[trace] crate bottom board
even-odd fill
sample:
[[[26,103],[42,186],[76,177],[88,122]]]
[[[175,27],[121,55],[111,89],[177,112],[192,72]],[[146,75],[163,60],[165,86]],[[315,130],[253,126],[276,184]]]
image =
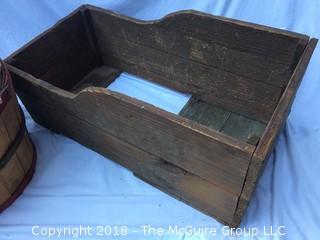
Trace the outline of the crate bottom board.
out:
[[[229,111],[228,110],[202,101],[194,97],[192,97],[179,114],[180,115],[193,121],[238,139],[253,145],[257,144],[265,129],[266,124],[256,120],[247,117],[240,114]]]

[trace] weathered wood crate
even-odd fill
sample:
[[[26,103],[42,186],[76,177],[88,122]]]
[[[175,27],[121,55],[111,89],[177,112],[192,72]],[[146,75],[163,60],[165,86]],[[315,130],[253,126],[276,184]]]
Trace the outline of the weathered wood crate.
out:
[[[234,226],[239,224],[264,164],[274,144],[277,135],[285,121],[295,94],[316,44],[317,40],[304,35],[219,17],[193,11],[185,11],[171,14],[160,20],[147,22],[125,17],[109,11],[87,5],[81,7],[12,55],[7,59],[19,95],[35,120],[44,126],[66,135],[123,165],[147,182],[227,224]],[[149,104],[119,93],[105,89],[122,71],[128,72],[179,91],[192,94],[192,98],[178,115],[167,112]]]
[[[0,58],[0,213],[13,203],[13,202],[22,192],[27,184],[31,180],[35,167],[36,153],[25,126],[24,116],[22,111],[20,110],[12,84],[11,78],[4,62],[3,63]]]

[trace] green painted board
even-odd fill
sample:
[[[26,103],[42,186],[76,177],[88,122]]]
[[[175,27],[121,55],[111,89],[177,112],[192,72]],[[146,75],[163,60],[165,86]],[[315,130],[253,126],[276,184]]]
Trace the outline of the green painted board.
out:
[[[221,131],[223,133],[249,143],[256,145],[258,142],[260,137],[261,137],[266,126],[265,124],[260,122],[235,113],[231,113],[229,117]]]
[[[255,145],[257,144],[266,126],[265,124],[258,121],[249,118],[240,114],[231,112],[223,108],[212,105],[202,101],[194,97],[193,96],[180,112],[179,115],[198,123],[221,132],[225,134],[233,137],[248,143]]]
[[[179,115],[196,122],[201,124],[219,131],[223,126],[225,122],[228,118],[230,114],[231,113],[227,111],[222,108],[209,104],[206,103],[193,97],[192,97],[185,106],[180,112]]]

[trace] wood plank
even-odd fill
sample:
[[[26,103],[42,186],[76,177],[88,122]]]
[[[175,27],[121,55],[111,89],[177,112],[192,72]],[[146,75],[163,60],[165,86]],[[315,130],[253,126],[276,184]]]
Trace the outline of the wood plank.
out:
[[[179,114],[180,115],[189,119],[196,122],[214,129],[228,135],[236,138],[242,141],[247,142],[251,144],[256,145],[264,131],[266,125],[258,121],[251,119],[239,114],[233,113],[229,111],[219,107],[204,102],[193,97],[186,105]]]
[[[32,164],[33,156],[33,149],[29,138],[28,133],[26,133],[23,140],[22,141],[16,151],[16,154],[18,158],[18,160],[23,169],[24,173],[27,173],[30,168]]]
[[[21,118],[18,118],[17,111],[17,102],[15,98],[13,96],[8,102],[6,106],[2,112],[0,116],[1,119],[4,124],[5,129],[6,129],[9,136],[10,142],[10,143],[14,141],[18,132],[20,128],[21,122]]]
[[[89,19],[96,31],[108,33],[112,32],[112,36],[115,36],[158,49],[192,60],[220,68],[244,77],[248,77],[262,81],[266,81],[281,87],[289,79],[290,71],[290,67],[295,57],[294,53],[299,45],[306,44],[307,36],[291,34],[285,36],[281,33],[274,34],[267,30],[262,31],[256,26],[252,32],[252,26],[240,26],[236,21],[232,22],[219,18],[194,11],[186,11],[172,14],[159,21],[141,21],[116,14],[106,10],[92,7],[87,10]],[[284,48],[290,48],[290,51],[285,51],[285,55],[289,54],[286,60],[289,62],[283,62],[284,59],[274,57],[274,52],[279,56]],[[229,28],[230,32],[224,30],[224,27]],[[262,35],[269,40],[269,42],[261,37]],[[273,55],[269,56],[272,47]],[[195,23],[192,19],[199,21]],[[189,26],[198,25],[193,28]],[[216,30],[219,24],[219,31]]]
[[[88,88],[76,96],[58,89],[28,75],[19,70],[15,69],[13,75],[14,81],[18,90],[22,87],[28,96],[24,98],[24,101],[31,96],[39,97],[39,100],[35,100],[26,105],[35,104],[40,101],[54,106],[89,122],[106,131],[110,134],[139,148],[145,151],[153,154],[175,165],[185,169],[217,185],[222,186],[232,192],[239,192],[242,186],[243,177],[246,173],[246,169],[248,165],[251,154],[254,150],[252,146],[241,142],[220,133],[193,123],[183,118],[154,107],[148,104],[118,93],[112,93],[106,89],[96,88]],[[31,82],[19,80],[17,74]],[[63,120],[61,123],[51,123],[54,124],[63,124]]]
[[[111,67],[103,66],[99,66],[95,68],[90,72],[78,83],[73,87],[71,91],[75,93],[79,92],[84,89],[91,86],[98,87],[106,87],[114,81],[121,73],[121,71],[117,69]]]
[[[24,172],[17,158],[16,154],[14,154],[7,164],[1,169],[0,170],[0,177],[1,181],[9,192],[13,194],[23,179],[24,175]]]
[[[177,90],[181,92],[188,92],[204,101],[214,104],[219,105],[236,112],[242,113],[265,122],[268,121],[274,109],[282,91],[280,87],[271,86],[259,81],[254,81],[244,78],[240,78],[233,74],[208,67],[208,66],[193,62],[188,61],[148,47],[137,45],[125,40],[118,40],[116,44],[112,43],[111,36],[108,40],[104,40],[105,44],[100,48],[107,54],[102,56],[106,64],[122,70]]]
[[[41,78],[55,85],[64,89],[70,89],[90,71],[95,67],[98,61],[88,39],[86,30],[82,23],[83,19],[80,11],[72,14],[67,18],[59,22],[30,43],[9,60],[10,63],[37,77]]]
[[[138,148],[109,134],[105,129],[98,128],[94,125],[66,112],[61,109],[51,109],[45,113],[34,105],[29,105],[31,112],[38,115],[45,126],[57,132],[61,132],[86,146],[111,159],[117,162],[140,176],[146,181],[166,192],[184,201],[207,214],[216,217],[225,223],[232,220],[233,215],[238,198],[236,194],[231,193],[192,174],[171,164],[167,163],[162,159]],[[52,108],[52,105],[46,105],[41,102],[36,103],[48,109]],[[64,118],[64,124],[59,123],[61,118]],[[54,122],[60,124],[52,124]]]
[[[265,129],[266,125],[260,122],[235,113],[231,113],[229,117],[221,130],[221,132],[238,139],[251,144],[256,145],[263,133]]]
[[[228,118],[230,114],[230,112],[226,110],[207,103],[201,101],[196,98],[192,97],[180,112],[179,115],[183,117],[187,118],[193,121],[206,126],[215,130],[220,131],[222,128],[225,122]]]
[[[0,134],[1,138],[0,145],[0,158],[4,155],[8,148],[11,142],[11,141],[6,128],[3,120],[0,115]]]
[[[10,193],[2,182],[0,178],[0,205],[6,201],[11,195]]]
[[[226,18],[213,16],[209,14],[198,12],[193,15],[193,11],[189,11],[184,12],[178,17],[173,14],[166,17],[161,24],[163,27],[173,31],[178,30],[188,33],[192,36],[196,36],[204,40],[210,40],[240,51],[245,51],[271,59],[277,60],[283,63],[292,64],[301,54],[309,39],[308,36],[273,28]]]
[[[266,128],[265,132],[260,141],[251,160],[245,182],[238,205],[236,213],[233,221],[233,225],[239,224],[244,213],[247,207],[252,194],[255,188],[256,184],[270,154],[272,149],[274,146],[278,135],[281,130],[285,124],[288,115],[297,90],[299,86],[307,67],[311,57],[317,44],[318,40],[313,38],[308,44],[289,82],[269,123]]]

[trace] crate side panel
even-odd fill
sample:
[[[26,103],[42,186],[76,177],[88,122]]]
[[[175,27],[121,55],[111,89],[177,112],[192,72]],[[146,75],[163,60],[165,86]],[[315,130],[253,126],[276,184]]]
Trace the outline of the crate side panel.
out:
[[[90,8],[91,20],[102,57],[105,63],[176,89],[183,92],[189,92],[202,99],[222,106],[264,122],[268,121],[280,97],[281,92],[291,75],[291,66],[296,57],[297,52],[307,40],[302,36],[277,34],[247,26],[243,26],[231,22],[227,22],[208,16],[203,16],[199,13],[177,13],[158,21],[145,22],[128,18],[105,10]],[[193,24],[196,28],[186,27]],[[205,35],[202,24],[206,27]],[[232,29],[231,33],[224,29]]]
[[[98,60],[95,52],[90,44],[86,30],[83,24],[84,20],[80,12],[77,12],[67,17],[35,39],[28,44],[27,46],[7,60],[14,66],[19,68],[38,78],[40,78],[54,85],[67,90],[71,88],[87,74],[91,70],[96,66]]]
[[[230,223],[233,217],[238,198],[237,194],[231,193],[220,187],[169,163],[158,157],[144,151],[139,148],[134,146],[111,135],[104,129],[99,128],[93,124],[83,120],[60,109],[57,109],[38,101],[37,104],[28,105],[31,112],[37,116],[45,126],[54,131],[63,133],[86,146],[115,161],[134,172],[145,180],[161,190],[183,201],[209,215],[217,218],[224,223]],[[43,108],[49,109],[45,114],[41,109]],[[63,125],[60,120],[63,118],[64,120]]]
[[[112,93],[106,89],[92,88],[82,92],[75,98],[65,98],[56,94],[45,87],[42,88],[27,81],[18,76],[13,73],[13,75],[19,95],[25,103],[27,107],[38,102],[42,102],[53,106],[57,109],[61,109],[86,121],[106,131],[111,135],[123,140],[145,151],[164,159],[169,162],[205,179],[230,191],[236,193],[240,191],[254,147],[213,131],[207,128],[202,128],[189,121],[185,121],[185,119],[156,108],[148,104],[117,93]],[[63,118],[61,121],[52,123],[53,125],[58,124],[64,124]],[[32,96],[37,98],[35,100],[26,102],[27,98],[31,100]],[[38,116],[34,116],[37,120]]]
[[[291,79],[290,80],[268,125],[252,157],[243,188],[239,201],[233,224],[239,224],[244,213],[247,207],[252,194],[256,186],[256,184],[259,178],[276,142],[277,137],[285,124],[287,118],[297,90],[299,86],[318,41],[317,39],[311,39],[304,51]]]

